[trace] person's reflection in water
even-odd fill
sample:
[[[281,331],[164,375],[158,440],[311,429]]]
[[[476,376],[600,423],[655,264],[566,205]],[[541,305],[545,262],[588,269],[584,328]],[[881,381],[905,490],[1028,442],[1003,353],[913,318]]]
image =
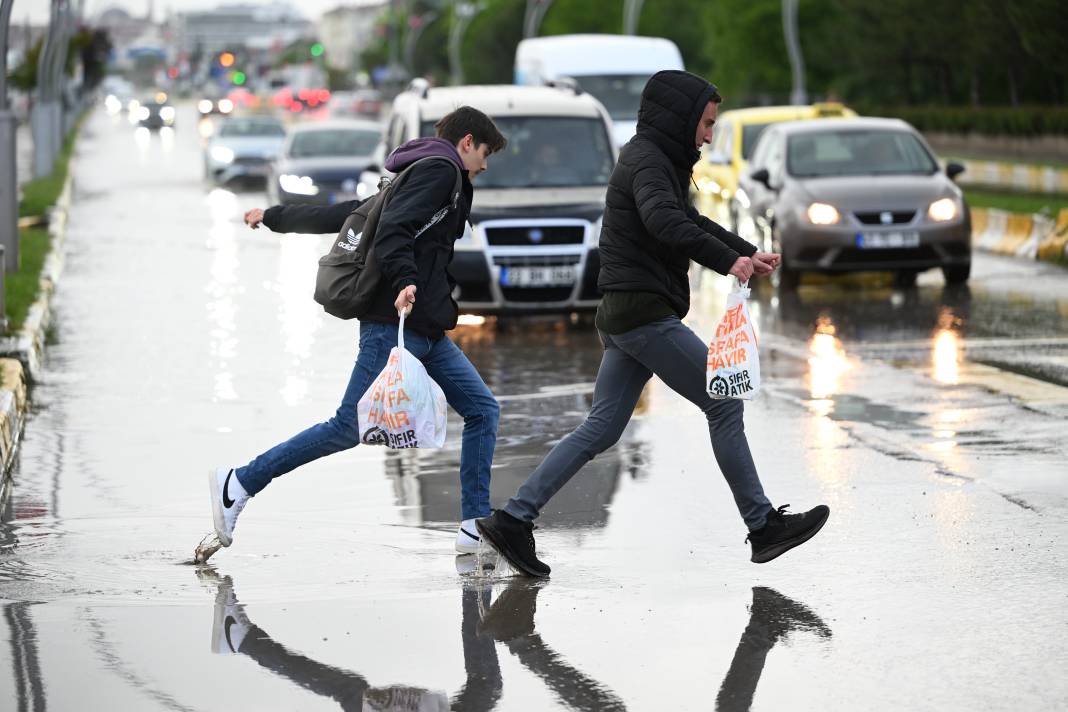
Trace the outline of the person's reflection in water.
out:
[[[494,638],[478,630],[480,622],[480,611],[489,607],[492,590],[489,585],[466,581],[462,590],[462,617],[461,628],[466,682],[459,692],[453,696],[451,709],[464,712],[488,712],[494,708],[501,697],[503,685]],[[474,555],[462,555],[457,559],[474,559]]]
[[[214,653],[246,655],[263,667],[311,692],[333,699],[345,710],[357,712],[444,712],[450,708],[445,693],[404,686],[372,687],[363,676],[322,663],[291,651],[275,641],[263,630],[251,622],[234,593],[230,576],[220,577],[214,570],[202,569],[196,573],[201,580],[217,586],[212,642],[212,649]]]
[[[769,652],[775,644],[794,631],[812,632],[824,639],[832,637],[831,629],[813,612],[805,606],[769,588],[755,586],[752,590],[752,600],[749,623],[742,635],[730,667],[719,691],[716,702],[716,710],[726,712],[745,712],[749,710]]]
[[[508,582],[507,586],[483,617],[478,632],[505,643],[511,653],[515,655],[523,666],[542,679],[569,709],[601,712],[627,709],[622,700],[604,686],[573,667],[561,656],[545,643],[535,629],[534,618],[536,599],[541,587],[538,583],[515,577]]]

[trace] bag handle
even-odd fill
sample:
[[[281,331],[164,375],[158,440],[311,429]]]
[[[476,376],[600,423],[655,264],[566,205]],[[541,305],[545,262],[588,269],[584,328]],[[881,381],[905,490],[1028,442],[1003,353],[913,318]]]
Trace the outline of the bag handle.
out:
[[[399,320],[398,331],[398,346],[401,350],[405,350],[404,337],[404,325],[407,311],[405,308],[398,311]]]

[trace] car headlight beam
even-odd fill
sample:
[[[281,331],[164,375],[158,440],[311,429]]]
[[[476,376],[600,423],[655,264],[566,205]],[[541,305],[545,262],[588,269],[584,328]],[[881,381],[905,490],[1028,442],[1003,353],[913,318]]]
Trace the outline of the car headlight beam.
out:
[[[954,219],[958,214],[958,209],[956,201],[951,198],[943,198],[931,203],[927,212],[928,216],[932,221],[939,222],[944,222]]]
[[[212,147],[210,153],[212,159],[217,162],[225,164],[232,163],[235,157],[234,151],[231,149],[224,146],[217,145]]]
[[[832,225],[837,224],[840,220],[840,215],[836,208],[828,204],[816,202],[809,205],[806,214],[809,222],[815,225]]]
[[[290,174],[283,174],[279,176],[279,186],[286,192],[291,194],[312,196],[318,194],[320,188],[315,185],[313,179],[308,176],[301,176]]]

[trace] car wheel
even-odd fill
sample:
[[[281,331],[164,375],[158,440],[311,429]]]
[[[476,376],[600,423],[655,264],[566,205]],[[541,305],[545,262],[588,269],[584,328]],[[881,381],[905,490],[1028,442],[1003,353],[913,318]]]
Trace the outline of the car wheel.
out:
[[[964,264],[948,265],[942,267],[944,277],[946,285],[962,285],[966,283],[970,277],[971,261]]]

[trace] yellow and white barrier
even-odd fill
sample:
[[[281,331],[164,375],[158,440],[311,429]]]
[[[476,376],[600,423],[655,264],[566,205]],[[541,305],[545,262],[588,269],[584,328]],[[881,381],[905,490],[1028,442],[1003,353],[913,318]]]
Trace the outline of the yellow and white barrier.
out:
[[[947,159],[962,164],[966,170],[955,179],[959,185],[967,187],[985,187],[1042,194],[1068,194],[1068,169],[1022,164],[1018,164],[990,161]]]
[[[977,249],[998,254],[1051,261],[1068,261],[1068,209],[1062,210],[1056,221],[1042,215],[1018,213],[989,208],[971,208],[973,246]]]

